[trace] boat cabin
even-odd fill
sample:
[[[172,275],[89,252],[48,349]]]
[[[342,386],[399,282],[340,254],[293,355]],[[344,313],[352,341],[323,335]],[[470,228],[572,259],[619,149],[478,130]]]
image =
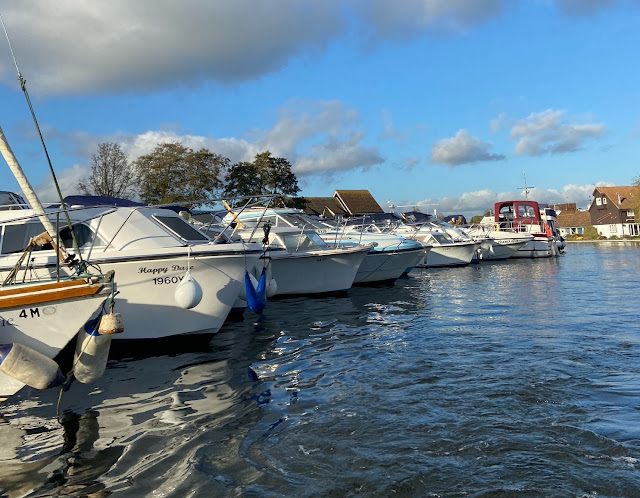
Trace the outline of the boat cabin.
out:
[[[0,191],[0,210],[12,210],[27,209],[29,206],[21,195],[12,192],[6,191]]]
[[[556,214],[554,210],[549,208],[541,209],[539,205],[536,201],[528,200],[519,200],[517,201],[509,201],[499,202],[495,204],[495,221],[501,229],[544,235],[557,235]]]

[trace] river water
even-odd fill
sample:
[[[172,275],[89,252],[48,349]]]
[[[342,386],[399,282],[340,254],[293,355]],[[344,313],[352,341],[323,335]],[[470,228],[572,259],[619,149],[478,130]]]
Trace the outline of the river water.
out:
[[[348,296],[270,301],[262,317],[247,311],[242,322],[228,322],[210,343],[154,356],[122,354],[111,362],[103,378],[94,386],[75,385],[60,398],[60,424],[55,413],[59,392],[25,389],[0,407],[0,494],[4,496],[203,496],[281,496],[594,497],[640,496],[640,327],[638,323],[638,297],[640,293],[640,244],[571,244],[560,258],[483,263],[462,268],[416,270],[390,287],[352,288]]]

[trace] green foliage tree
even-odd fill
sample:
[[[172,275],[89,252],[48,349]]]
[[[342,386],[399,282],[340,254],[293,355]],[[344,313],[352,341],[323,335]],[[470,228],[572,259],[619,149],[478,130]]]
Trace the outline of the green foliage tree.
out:
[[[634,189],[632,195],[632,202],[634,214],[635,223],[640,223],[640,175],[635,178],[633,185]]]
[[[242,162],[235,164],[231,167],[227,176],[224,193],[225,197],[234,197],[268,195],[277,195],[276,201],[283,200],[287,196],[295,197],[300,191],[295,173],[291,169],[291,164],[284,158],[277,158],[272,156],[269,150],[256,155],[253,162]]]
[[[592,226],[586,226],[583,233],[583,238],[587,240],[597,240],[601,237],[600,236],[596,228]]]
[[[218,197],[223,185],[222,179],[229,166],[229,159],[211,152],[205,148],[195,151],[178,142],[158,143],[151,153],[140,157],[134,161],[138,180],[139,194],[142,201],[150,204],[187,203],[190,207],[206,204],[207,201]]]
[[[132,199],[135,195],[135,174],[133,166],[119,144],[111,142],[98,144],[98,152],[92,156],[91,176],[80,181],[77,185],[78,190],[85,195],[97,195]]]
[[[472,217],[470,221],[470,224],[479,224],[482,220],[484,217],[491,216],[491,214],[492,214],[490,210],[486,210],[488,211],[485,211],[484,215],[477,215]]]

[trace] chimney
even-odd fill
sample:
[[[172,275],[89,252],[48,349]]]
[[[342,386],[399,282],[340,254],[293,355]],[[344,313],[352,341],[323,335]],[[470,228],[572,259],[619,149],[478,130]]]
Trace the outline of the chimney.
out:
[[[621,205],[622,203],[622,198],[620,194],[618,192],[617,194],[618,200],[618,204]]]

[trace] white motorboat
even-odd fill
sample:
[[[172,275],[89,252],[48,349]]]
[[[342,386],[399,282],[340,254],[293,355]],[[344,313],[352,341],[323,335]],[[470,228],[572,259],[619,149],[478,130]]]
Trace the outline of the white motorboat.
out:
[[[496,203],[493,217],[484,217],[480,224],[486,226],[497,232],[503,232],[508,235],[503,239],[513,238],[523,234],[532,238],[518,249],[511,257],[516,258],[534,258],[558,256],[565,250],[566,242],[558,233],[557,228],[555,211],[550,208],[540,208],[538,202],[526,199],[514,201],[504,201]]]
[[[361,263],[353,283],[359,285],[378,283],[390,283],[407,273],[423,259],[429,248],[416,241],[395,234],[383,233],[378,230],[371,230],[358,219],[347,220],[336,222],[332,220],[313,217],[300,210],[291,208],[264,209],[257,208],[250,210],[245,210],[240,216],[240,220],[259,219],[269,222],[272,226],[279,227],[285,226],[312,229],[330,246],[352,245],[356,244],[368,246],[369,250]]]
[[[228,234],[231,240],[237,237],[246,242],[263,242],[265,246],[262,258],[256,265],[254,271],[258,276],[264,266],[269,273],[269,280],[273,278],[276,288],[271,294],[276,296],[308,295],[346,292],[353,284],[359,268],[370,247],[356,244],[332,246],[328,245],[311,226],[299,228],[283,223],[279,224],[265,213],[265,208],[248,208],[237,214],[229,212],[226,221],[236,223],[234,230]],[[215,232],[215,227],[208,226],[203,228]]]
[[[475,241],[455,241],[450,235],[445,232],[424,230],[422,229],[415,232],[412,237],[426,245],[432,246],[424,260],[416,266],[426,268],[457,266],[464,266],[469,265],[473,258],[478,245]]]
[[[478,252],[478,260],[505,260],[511,258],[523,247],[534,239],[533,235],[525,233],[519,233],[496,230],[492,225],[476,225],[463,229],[470,235],[473,240],[480,243],[480,248]]]
[[[273,295],[278,296],[306,295],[345,292],[352,286],[360,265],[368,252],[370,247],[357,245],[331,247],[313,230],[288,227],[270,227],[268,235],[268,243],[264,255],[265,261],[270,261],[270,270],[277,287]],[[251,227],[236,230],[237,235],[247,242],[256,242],[262,240],[263,234],[261,229],[259,233]],[[256,265],[256,272],[261,269],[262,265],[260,261]]]
[[[127,333],[117,339],[153,339],[186,334],[214,334],[222,325],[242,289],[245,270],[253,267],[262,253],[261,245],[253,243],[237,243],[217,244],[180,217],[176,212],[158,207],[134,205],[124,206],[100,205],[75,209],[72,205],[68,210],[82,261],[105,272],[113,270],[118,277],[119,300],[118,309],[127,325]],[[31,236],[42,231],[42,225],[30,218],[32,209],[19,206],[26,209],[0,211],[0,226],[3,234],[0,243],[0,273],[8,272],[15,266]],[[23,267],[26,279],[32,281],[53,278],[56,265],[56,251],[46,249],[33,252],[27,266]],[[184,282],[199,285],[201,299],[188,305],[180,301],[180,284]],[[73,245],[70,227],[59,229],[60,239],[70,249]],[[48,209],[47,214],[54,224],[59,216],[59,211]],[[85,204],[91,204],[91,198],[85,198]]]
[[[345,233],[328,231],[319,233],[327,243],[331,244],[348,242],[369,245],[371,248],[365,257],[354,280],[354,284],[365,284],[386,282],[391,283],[410,271],[425,259],[431,247],[411,239],[392,234],[369,232],[356,229]]]
[[[430,215],[423,213],[403,213],[397,222],[391,224],[387,230],[419,241],[425,245],[431,247],[423,261],[416,266],[425,268],[457,266],[466,266],[472,261],[479,245],[466,234],[449,224],[441,221]]]

